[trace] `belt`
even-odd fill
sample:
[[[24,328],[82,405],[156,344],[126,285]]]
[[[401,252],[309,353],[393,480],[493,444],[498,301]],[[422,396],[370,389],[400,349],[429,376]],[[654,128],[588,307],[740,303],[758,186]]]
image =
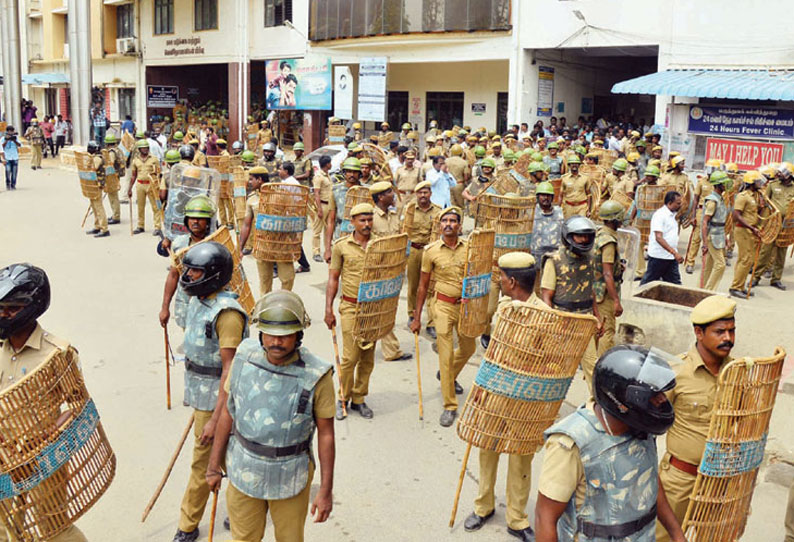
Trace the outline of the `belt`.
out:
[[[352,297],[343,295],[342,294],[341,299],[344,301],[355,304],[358,302],[357,298]]]
[[[137,180],[138,183],[143,184],[150,184],[150,181],[147,181]]]
[[[553,304],[563,308],[563,309],[576,311],[585,309],[592,308],[592,300],[589,300],[577,302],[571,302],[559,301],[552,299]]]
[[[436,292],[436,298],[441,301],[452,304],[458,304],[461,302],[461,298],[458,298],[447,296],[439,292]]]
[[[698,467],[692,464],[681,460],[670,454],[670,465],[681,471],[694,476],[698,475]]]
[[[212,376],[220,378],[222,374],[222,367],[210,367],[199,365],[187,359],[185,362],[185,366],[187,370],[196,374],[207,376]]]
[[[311,443],[311,438],[297,444],[283,447],[277,447],[269,446],[254,442],[247,439],[235,431],[234,435],[240,444],[247,450],[256,455],[269,458],[279,458],[295,456],[309,450]]]
[[[329,201],[320,200],[320,203],[323,204],[329,204]]]
[[[582,205],[588,203],[588,200],[578,201],[580,202],[574,202],[567,200],[565,200],[564,203],[570,206],[575,206]]]
[[[710,226],[719,227],[724,227],[726,224],[726,222],[720,222],[710,221],[709,224]]]
[[[588,538],[619,539],[628,537],[640,531],[650,523],[656,519],[657,513],[656,505],[654,505],[651,510],[636,520],[620,524],[612,525],[603,525],[587,522],[581,519],[577,519],[577,531],[583,534]]]
[[[419,250],[423,249],[423,248],[427,245],[423,243],[419,243],[411,242],[410,244],[412,248]]]

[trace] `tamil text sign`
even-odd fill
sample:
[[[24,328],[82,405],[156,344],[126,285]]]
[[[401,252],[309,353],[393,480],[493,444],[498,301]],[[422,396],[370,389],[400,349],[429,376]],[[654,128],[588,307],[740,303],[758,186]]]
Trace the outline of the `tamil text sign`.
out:
[[[361,58],[359,65],[358,108],[358,119],[364,121],[373,121],[380,122],[386,120],[386,95],[387,57],[373,57],[371,58]]]
[[[309,57],[302,59],[293,59],[266,61],[267,108],[271,110],[286,109],[309,110],[331,110],[332,80],[331,61],[326,57]]]
[[[794,110],[742,107],[690,106],[688,132],[707,134],[717,136],[744,137],[766,139],[794,139]]]
[[[751,170],[772,162],[780,162],[783,157],[784,145],[779,143],[771,143],[743,140],[738,140],[714,138],[708,138],[706,148],[706,160],[713,159],[719,159],[727,163],[735,162],[740,170]]]
[[[551,116],[552,112],[554,91],[554,67],[539,66],[538,71],[538,91],[537,116]]]
[[[179,88],[175,86],[161,86],[147,85],[147,107],[154,108],[172,108],[176,106],[179,99]]]

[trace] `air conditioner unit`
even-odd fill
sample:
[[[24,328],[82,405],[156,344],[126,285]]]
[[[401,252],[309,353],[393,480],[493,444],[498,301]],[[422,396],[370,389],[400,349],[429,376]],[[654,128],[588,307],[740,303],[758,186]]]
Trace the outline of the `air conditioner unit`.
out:
[[[116,41],[116,52],[119,54],[127,54],[136,52],[136,38],[118,38]]]

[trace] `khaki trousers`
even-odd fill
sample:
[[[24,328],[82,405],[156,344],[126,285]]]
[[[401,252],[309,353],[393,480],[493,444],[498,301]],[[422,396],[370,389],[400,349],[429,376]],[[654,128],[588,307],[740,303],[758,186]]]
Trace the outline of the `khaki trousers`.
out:
[[[587,203],[579,205],[573,206],[563,203],[562,208],[564,219],[567,219],[574,215],[586,216],[588,209],[588,205]]]
[[[784,542],[794,542],[794,484],[793,482],[789,490],[788,499],[785,517],[785,537]]]
[[[759,279],[765,271],[771,268],[772,272],[771,282],[776,282],[781,280],[787,251],[789,247],[778,247],[773,243],[762,245],[760,253],[758,266],[753,279]]]
[[[606,293],[602,302],[598,303],[598,308],[600,315],[603,319],[604,333],[599,339],[596,354],[599,359],[602,354],[615,345],[614,340],[616,329],[615,302],[610,295]]]
[[[703,217],[703,208],[698,208],[696,216],[697,225],[692,228],[691,237],[691,241],[689,244],[689,249],[685,258],[685,266],[694,266],[699,256],[702,239],[701,238],[700,224],[702,223]]]
[[[221,225],[230,225],[234,226],[235,222],[235,216],[234,203],[232,198],[219,198],[219,221]]]
[[[181,504],[178,528],[185,532],[192,532],[198,527],[204,512],[210,493],[205,477],[210,458],[211,444],[202,445],[199,440],[205,426],[212,416],[213,411],[194,410],[194,446],[190,474],[187,487]]]
[[[594,367],[595,367],[598,357],[595,342],[595,335],[591,339],[583,356],[580,364],[588,389],[592,395],[592,387]]]
[[[466,186],[462,183],[458,183],[456,186],[452,187],[450,191],[452,204],[461,208],[463,208],[465,204],[465,200],[462,195],[462,194]]]
[[[339,308],[343,341],[343,347],[341,367],[342,394],[345,400],[351,400],[355,404],[362,404],[368,394],[369,379],[374,368],[374,355],[375,343],[366,349],[361,347],[360,343],[354,339],[352,334],[355,320],[355,304],[344,301],[340,301]]]
[[[475,338],[460,335],[456,330],[460,312],[460,305],[437,300],[436,305],[436,326],[442,399],[444,410],[457,410],[458,403],[454,388],[454,381],[476,349]],[[457,334],[459,347],[453,350],[453,331]]]
[[[659,467],[659,476],[666,495],[666,497],[679,524],[683,522],[692,492],[694,488],[696,477],[680,470],[670,465],[670,454],[669,452],[664,455]],[[656,542],[669,542],[670,537],[666,530],[657,519],[656,532]]]
[[[710,239],[706,240],[708,250],[704,266],[702,271],[704,288],[715,292],[724,273],[726,265],[725,253],[725,249],[716,249]]]
[[[415,312],[418,287],[421,275],[421,263],[424,252],[424,249],[418,249],[411,247],[406,270],[407,275],[408,289],[407,295],[408,317],[413,317]],[[435,303],[435,296],[426,300],[426,305],[428,318],[427,327],[434,327]]]
[[[531,484],[531,468],[534,454],[526,455],[519,455],[509,454],[508,459],[508,469],[506,487],[506,499],[507,503],[506,514],[507,525],[512,529],[519,530],[529,527],[529,522],[526,510]],[[479,449],[479,489],[474,505],[474,513],[483,518],[495,509],[495,485],[500,454],[486,449]]]
[[[756,246],[760,242],[752,233],[749,229],[742,227],[736,227],[734,231],[735,239],[738,250],[738,256],[734,271],[733,281],[730,288],[745,291],[747,275],[751,273],[754,261]]]
[[[121,212],[120,202],[119,197],[119,190],[112,191],[108,192],[107,191],[107,195],[111,210],[112,219],[116,220],[120,220]]]
[[[90,204],[94,217],[94,229],[98,229],[103,233],[109,230],[108,229],[107,216],[103,204],[101,195],[90,199]]]
[[[328,204],[321,204],[322,208],[322,217],[317,211],[314,215],[312,221],[312,230],[313,234],[312,239],[312,249],[313,255],[321,255],[322,237],[324,231],[329,210]]]
[[[256,260],[256,262],[259,278],[260,297],[272,291],[273,281],[273,266],[274,262],[265,262]],[[295,278],[295,269],[292,262],[276,262],[278,277],[281,283],[281,289],[288,290],[292,290]]]
[[[230,483],[226,493],[227,506],[231,527],[232,536],[236,542],[259,542],[263,539],[269,510],[274,527],[275,541],[280,542],[303,542],[305,521],[308,513],[312,481],[315,468],[310,460],[307,486],[297,495],[288,499],[264,500],[251,497],[241,492]]]
[[[148,200],[152,209],[154,225],[155,229],[161,229],[162,223],[162,218],[161,211],[159,207],[159,202],[155,196],[154,192],[149,189],[150,185],[137,182],[135,188],[137,208],[137,228],[145,228],[146,201]]]
[[[32,150],[31,155],[31,167],[40,167],[42,160],[42,145],[38,144],[32,144],[31,147]]]
[[[404,353],[401,348],[400,343],[395,334],[393,329],[379,341],[381,345],[384,360],[389,361],[395,360],[403,355]]]

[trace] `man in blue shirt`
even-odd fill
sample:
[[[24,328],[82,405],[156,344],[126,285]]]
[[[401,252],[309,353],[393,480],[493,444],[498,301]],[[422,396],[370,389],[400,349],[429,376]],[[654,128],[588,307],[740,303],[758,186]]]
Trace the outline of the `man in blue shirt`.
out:
[[[6,190],[15,190],[16,186],[18,167],[19,153],[18,148],[20,147],[15,130],[13,126],[8,126],[6,132],[5,136],[0,139],[0,159],[5,166],[6,178]]]
[[[445,163],[445,157],[436,155],[433,159],[433,167],[427,173],[425,177],[431,184],[431,202],[437,205],[443,209],[445,209],[451,206],[451,188],[457,185],[457,181],[449,172]]]
[[[129,134],[134,135],[135,131],[135,125],[132,120],[130,115],[126,115],[125,120],[121,126],[122,135],[125,132],[131,133]]]
[[[92,123],[94,135],[94,139],[101,148],[104,144],[104,138],[107,127],[107,121],[105,113],[100,103],[95,103],[94,108],[91,114]]]

